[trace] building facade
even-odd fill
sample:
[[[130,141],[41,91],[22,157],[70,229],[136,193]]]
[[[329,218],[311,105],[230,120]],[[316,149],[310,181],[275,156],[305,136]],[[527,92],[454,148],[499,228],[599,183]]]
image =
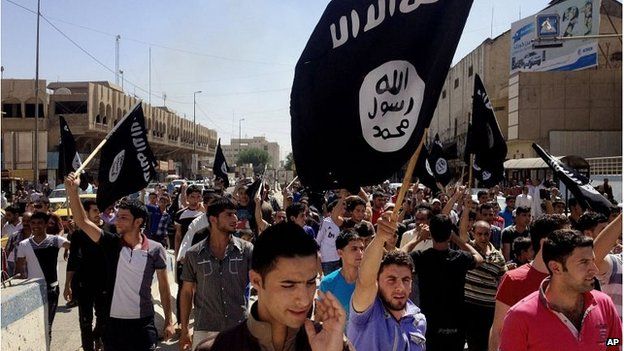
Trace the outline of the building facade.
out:
[[[59,115],[64,117],[74,135],[79,153],[88,156],[107,134],[140,99],[124,94],[120,87],[105,81],[85,82],[58,82],[47,84],[48,94],[45,88],[45,80],[40,85],[41,94],[44,114],[40,120],[39,154],[40,158],[39,167],[43,177],[55,181],[58,162],[58,143],[60,138]],[[194,174],[192,165],[193,140],[196,140],[195,151],[200,158],[214,156],[217,140],[217,132],[199,124],[194,128],[193,122],[181,117],[166,107],[154,107],[142,101],[150,145],[159,163],[160,173],[175,173],[189,177]],[[28,115],[30,111],[34,84],[32,80],[4,79],[2,83],[2,138],[3,142],[2,163],[2,170],[12,174],[21,169],[34,168],[27,154],[33,147],[28,148],[29,136],[34,129],[34,119]],[[93,175],[97,174],[99,157],[95,157],[93,164],[88,167]],[[33,179],[24,173],[24,179]],[[200,166],[199,171],[209,169]]]
[[[229,165],[237,164],[237,161],[239,152],[245,150],[254,148],[266,151],[269,155],[269,168],[276,169],[280,169],[280,148],[278,143],[268,141],[265,137],[261,136],[261,137],[246,138],[240,139],[230,139],[230,145],[222,145],[223,152]]]
[[[508,159],[537,157],[531,146],[534,141],[555,155],[575,155],[587,158],[616,156],[622,154],[622,106],[621,102],[622,90],[622,44],[618,38],[602,38],[598,40],[598,66],[580,71],[540,72],[520,72],[510,76],[510,30],[493,39],[488,39],[451,68],[446,79],[430,128],[431,139],[437,132],[445,143],[456,142],[461,159],[464,150],[468,124],[471,118],[474,83],[474,74],[479,74],[483,81],[502,132],[508,144]],[[603,0],[601,9],[600,34],[610,34],[618,32],[622,24],[622,5],[617,1]]]

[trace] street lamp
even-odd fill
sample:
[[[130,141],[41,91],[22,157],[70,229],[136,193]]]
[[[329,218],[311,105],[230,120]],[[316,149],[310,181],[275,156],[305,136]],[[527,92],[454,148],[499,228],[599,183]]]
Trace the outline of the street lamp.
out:
[[[195,91],[193,94],[193,127],[194,131],[193,136],[193,155],[197,154],[196,153],[196,94],[198,94],[202,92],[203,91]],[[192,162],[194,163],[193,168],[194,169],[198,168],[197,167],[197,163],[196,165],[197,160],[196,159]]]
[[[241,148],[241,122],[245,120],[245,118],[240,118],[239,121],[239,132],[238,149],[238,156],[240,156]]]
[[[120,69],[119,72],[119,73],[121,76],[121,81],[122,93],[124,90],[124,76],[123,78],[124,71]]]

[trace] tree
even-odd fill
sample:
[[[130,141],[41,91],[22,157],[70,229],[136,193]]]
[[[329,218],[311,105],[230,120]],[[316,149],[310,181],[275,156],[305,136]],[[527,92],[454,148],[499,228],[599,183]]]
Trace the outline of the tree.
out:
[[[294,162],[293,153],[291,152],[286,156],[286,160],[284,164],[284,168],[287,170],[292,170],[294,171],[295,166]]]
[[[239,165],[250,163],[253,164],[254,169],[263,167],[270,161],[270,157],[267,151],[255,148],[248,148],[250,149],[243,150],[239,153],[237,163]]]

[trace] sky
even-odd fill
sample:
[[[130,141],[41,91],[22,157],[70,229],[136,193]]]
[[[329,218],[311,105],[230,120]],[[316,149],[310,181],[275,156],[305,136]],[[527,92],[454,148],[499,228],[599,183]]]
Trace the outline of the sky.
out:
[[[199,123],[216,130],[223,144],[229,144],[230,138],[238,138],[240,128],[242,137],[263,136],[280,144],[282,160],[291,151],[289,104],[295,65],[311,33],[328,3],[328,0],[217,0],[207,1],[115,0],[99,1],[41,0],[40,47],[40,78],[49,81],[115,81],[115,37],[120,34],[119,68],[124,71],[124,91],[129,94],[134,94],[155,106],[163,106],[163,94],[166,94],[166,106],[193,120],[193,92],[197,91],[196,119]],[[4,68],[4,78],[32,79],[35,75],[36,0],[0,0],[1,22],[0,62]],[[510,28],[512,22],[535,13],[547,6],[548,0],[475,0],[453,61],[457,62],[491,35],[495,37]],[[151,47],[151,96],[149,86]]]

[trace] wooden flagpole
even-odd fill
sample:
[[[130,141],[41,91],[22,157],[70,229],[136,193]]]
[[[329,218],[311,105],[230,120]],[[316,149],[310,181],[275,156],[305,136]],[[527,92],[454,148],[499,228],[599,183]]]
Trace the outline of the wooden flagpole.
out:
[[[475,155],[470,153],[469,175],[469,179],[468,182],[467,187],[469,191],[469,194],[471,194],[472,187],[473,173],[474,161]]]
[[[395,206],[392,213],[392,218],[394,219],[398,218],[399,211],[402,207],[402,205],[405,195],[407,192],[419,155],[424,144],[425,139],[428,132],[428,127],[424,131],[424,132],[420,142],[416,150],[410,159],[404,177],[403,182],[398,195]]]
[[[110,137],[122,124],[129,116],[142,102],[140,99],[113,128],[109,132],[106,136],[91,153],[74,173],[79,174],[81,173],[97,154],[106,143]]]

